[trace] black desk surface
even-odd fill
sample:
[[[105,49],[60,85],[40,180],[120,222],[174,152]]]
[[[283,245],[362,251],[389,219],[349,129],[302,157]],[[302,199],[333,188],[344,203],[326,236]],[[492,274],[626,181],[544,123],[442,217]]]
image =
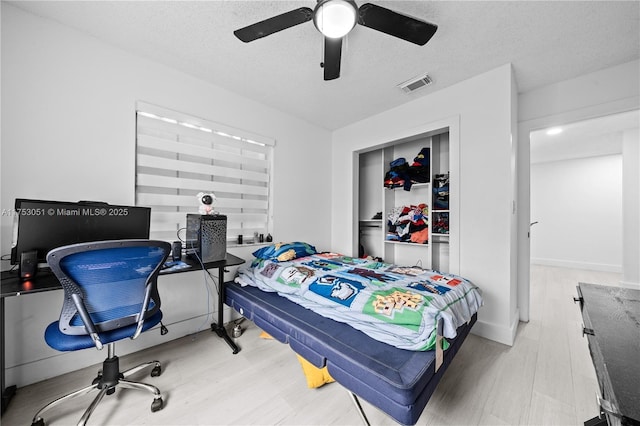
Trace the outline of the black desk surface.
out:
[[[62,288],[58,280],[50,270],[43,270],[39,271],[34,278],[27,281],[21,281],[18,270],[17,269],[13,271],[1,271],[1,298],[18,295],[61,289]]]
[[[640,422],[640,290],[580,283],[579,288],[583,303],[582,312],[585,327],[593,330],[593,335],[588,335],[589,345],[600,386],[605,389],[605,399],[609,399],[623,417],[623,425],[626,419],[631,423]]]
[[[16,295],[48,291],[62,289],[61,285],[53,273],[49,270],[39,270],[33,279],[26,281],[22,281],[19,276],[18,270],[11,271],[1,271],[1,285],[0,292],[2,298]],[[229,266],[239,265],[244,263],[244,259],[238,257],[231,254],[227,253],[224,260],[213,262],[208,262],[203,265],[207,269],[211,269]],[[191,271],[199,270],[203,267],[197,260],[187,257],[183,257],[183,261],[189,264],[191,268],[172,271],[161,272],[160,276]]]

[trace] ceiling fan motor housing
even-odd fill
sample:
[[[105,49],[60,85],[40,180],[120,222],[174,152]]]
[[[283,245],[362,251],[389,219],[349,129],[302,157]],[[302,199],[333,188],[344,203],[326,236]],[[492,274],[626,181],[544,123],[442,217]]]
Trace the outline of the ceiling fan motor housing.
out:
[[[354,27],[358,19],[358,8],[354,0],[319,0],[314,10],[313,17],[314,24],[319,31],[328,38],[341,38],[350,32]]]

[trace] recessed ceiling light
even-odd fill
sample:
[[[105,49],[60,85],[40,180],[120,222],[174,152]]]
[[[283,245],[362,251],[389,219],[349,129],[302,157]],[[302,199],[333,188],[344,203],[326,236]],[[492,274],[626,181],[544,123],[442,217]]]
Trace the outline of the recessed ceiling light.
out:
[[[559,127],[555,127],[547,130],[546,134],[550,136],[559,134],[563,132],[563,129]]]

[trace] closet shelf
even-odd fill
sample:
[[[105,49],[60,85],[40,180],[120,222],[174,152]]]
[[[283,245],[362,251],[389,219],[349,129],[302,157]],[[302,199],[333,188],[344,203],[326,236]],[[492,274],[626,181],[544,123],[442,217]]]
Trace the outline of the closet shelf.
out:
[[[428,246],[428,243],[417,243],[404,241],[384,240],[384,243],[390,244],[405,245],[424,246]]]
[[[382,228],[383,224],[383,220],[382,219],[378,219],[372,220],[373,219],[369,220],[361,220],[360,219],[359,224],[361,228]]]
[[[429,182],[425,182],[427,183],[413,183],[411,187],[411,189],[418,188],[427,188],[432,184]],[[391,190],[404,190],[403,186],[389,187],[385,186],[384,189]]]

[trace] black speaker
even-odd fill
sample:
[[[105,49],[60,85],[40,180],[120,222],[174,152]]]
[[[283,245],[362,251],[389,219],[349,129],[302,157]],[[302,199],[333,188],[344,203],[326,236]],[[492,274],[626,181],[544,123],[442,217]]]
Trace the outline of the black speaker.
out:
[[[187,214],[186,246],[186,253],[189,255],[197,255],[202,262],[212,262],[226,259],[226,251],[227,217],[223,215],[207,215]]]
[[[181,241],[174,241],[172,244],[172,259],[173,261],[177,261],[181,260],[182,256],[182,245]]]
[[[22,252],[20,258],[20,274],[21,278],[25,280],[33,278],[36,274],[38,262],[37,261],[37,250],[29,250],[31,251]]]

